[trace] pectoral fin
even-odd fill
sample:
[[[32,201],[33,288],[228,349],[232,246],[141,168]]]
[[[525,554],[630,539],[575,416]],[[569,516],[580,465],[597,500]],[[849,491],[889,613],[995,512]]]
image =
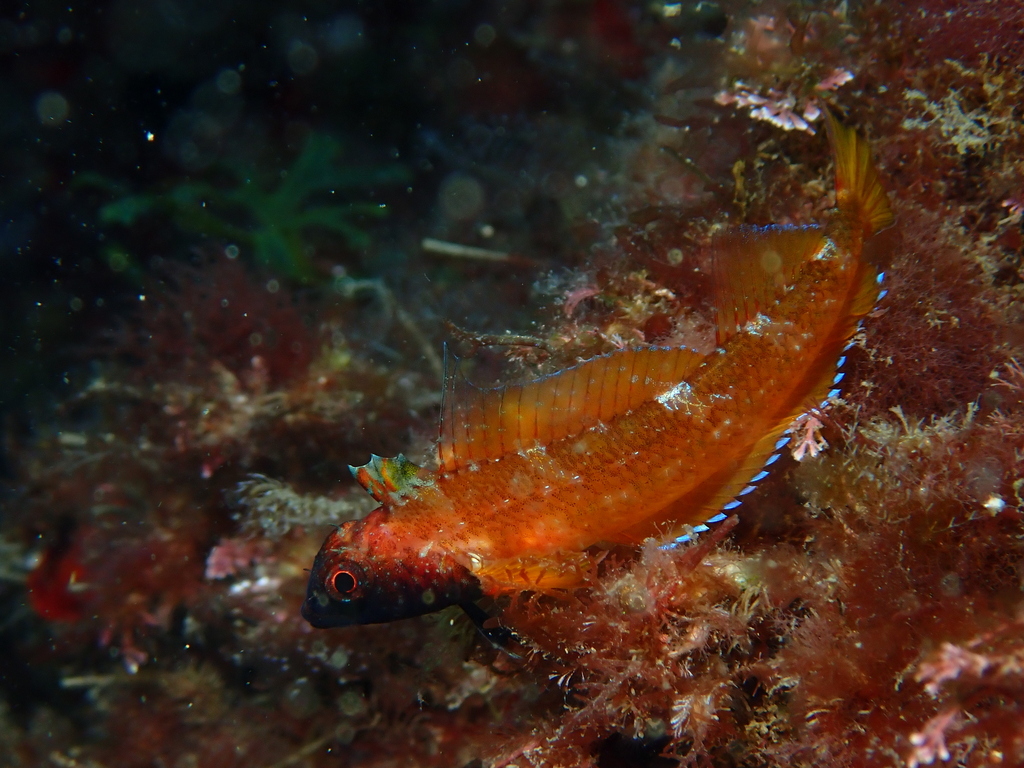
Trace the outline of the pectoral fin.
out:
[[[553,555],[512,558],[483,564],[472,570],[474,575],[480,579],[486,593],[527,590],[542,591],[580,587],[591,567],[591,558],[584,552],[561,552]]]

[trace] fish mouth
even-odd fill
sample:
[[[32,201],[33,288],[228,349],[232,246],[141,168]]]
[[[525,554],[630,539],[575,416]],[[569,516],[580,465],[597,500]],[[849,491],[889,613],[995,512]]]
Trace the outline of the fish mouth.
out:
[[[305,621],[315,628],[320,629],[326,629],[349,626],[359,623],[353,611],[345,611],[346,606],[342,606],[328,599],[324,593],[311,590],[302,604],[300,610],[301,615]]]
[[[328,628],[325,624],[321,623],[321,617],[311,608],[308,597],[302,604],[300,610],[301,615],[304,620],[315,628]]]

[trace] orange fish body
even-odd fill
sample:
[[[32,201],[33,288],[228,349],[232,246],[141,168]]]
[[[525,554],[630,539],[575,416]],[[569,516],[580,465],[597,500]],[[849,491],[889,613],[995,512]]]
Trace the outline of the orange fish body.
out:
[[[314,563],[303,614],[315,627],[377,622],[416,615],[503,590],[566,587],[579,581],[584,549],[600,542],[637,542],[654,533],[677,533],[732,508],[775,455],[792,420],[824,400],[835,381],[836,364],[852,332],[877,299],[877,271],[861,257],[864,239],[893,221],[864,140],[829,118],[829,133],[836,159],[837,213],[826,227],[745,229],[716,241],[714,259],[719,349],[707,356],[688,349],[627,350],[597,358],[533,383],[491,390],[476,390],[455,371],[446,377],[437,474],[416,467],[402,459],[379,459],[352,471],[383,506],[363,520],[347,523],[326,540]]]

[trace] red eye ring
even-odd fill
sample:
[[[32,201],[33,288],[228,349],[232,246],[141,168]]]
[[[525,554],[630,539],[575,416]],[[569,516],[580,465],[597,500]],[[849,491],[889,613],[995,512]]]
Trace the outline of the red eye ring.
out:
[[[336,597],[340,598],[350,595],[355,592],[358,586],[358,580],[356,574],[349,570],[343,568],[339,568],[330,575],[328,580],[328,584],[332,592],[336,593]]]

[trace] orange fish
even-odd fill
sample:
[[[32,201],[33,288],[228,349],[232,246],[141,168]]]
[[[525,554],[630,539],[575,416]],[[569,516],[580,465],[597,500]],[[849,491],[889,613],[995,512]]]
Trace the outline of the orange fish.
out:
[[[824,400],[837,381],[837,361],[860,320],[872,309],[878,295],[878,271],[863,255],[864,240],[893,221],[892,213],[863,139],[826,116],[836,167],[837,209],[826,226],[745,228],[714,243],[718,348],[707,356],[688,349],[634,349],[612,353],[527,384],[484,390],[473,387],[455,370],[445,377],[437,472],[419,468],[402,458],[373,460],[352,472],[381,505],[366,518],[344,524],[327,538],[314,562],[302,614],[316,628],[385,622],[461,604],[480,627],[484,614],[472,601],[482,596],[511,590],[563,588],[578,584],[587,561],[583,550],[598,543],[634,542],[722,519],[774,460],[794,419]]]

